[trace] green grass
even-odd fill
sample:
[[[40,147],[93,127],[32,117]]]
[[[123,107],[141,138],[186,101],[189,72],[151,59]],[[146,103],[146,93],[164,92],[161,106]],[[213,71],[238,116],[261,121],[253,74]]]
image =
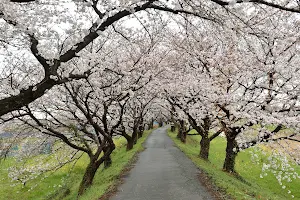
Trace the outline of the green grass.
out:
[[[262,163],[257,165],[251,161],[250,149],[239,153],[236,160],[236,170],[240,176],[240,178],[238,178],[221,170],[225,156],[226,140],[221,137],[214,139],[211,143],[210,153],[209,158],[210,162],[204,161],[198,157],[200,149],[199,142],[201,138],[200,136],[188,136],[186,144],[181,143],[176,137],[176,133],[168,132],[169,136],[173,139],[178,147],[200,168],[210,177],[214,185],[227,194],[233,199],[244,200],[256,199],[273,200],[277,200],[300,199],[300,179],[293,180],[291,183],[283,183],[286,185],[286,189],[282,189],[274,176],[270,174],[264,178],[260,178]],[[259,155],[259,159],[262,161],[267,158],[263,155]],[[296,166],[296,170],[300,175],[300,167]],[[292,194],[288,194],[288,190],[291,190]],[[293,199],[291,195],[295,195]],[[224,198],[228,200],[228,197]]]
[[[26,200],[34,199],[35,200],[59,200],[63,199],[68,200],[72,200],[76,199],[79,185],[83,176],[84,170],[88,162],[88,156],[82,156],[75,165],[69,164],[53,173],[47,175],[50,175],[43,180],[39,179],[28,182],[24,188],[20,185],[11,187],[11,182],[7,175],[7,168],[15,165],[16,161],[12,158],[10,158],[0,162],[0,200],[20,200],[18,199]],[[120,174],[128,165],[136,153],[143,150],[142,144],[151,132],[152,131],[145,131],[144,136],[138,140],[138,142],[131,151],[126,152],[126,140],[123,138],[115,139],[116,147],[117,147],[112,154],[112,166],[105,170],[101,165],[96,174],[93,184],[79,200],[96,200],[100,197],[117,183]],[[32,190],[30,188],[36,185]]]

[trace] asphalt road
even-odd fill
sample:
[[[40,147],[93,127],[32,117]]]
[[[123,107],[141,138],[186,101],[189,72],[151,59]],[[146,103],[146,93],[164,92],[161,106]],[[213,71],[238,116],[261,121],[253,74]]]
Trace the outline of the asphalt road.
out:
[[[167,135],[166,128],[159,128],[152,133],[148,138],[145,144],[146,150],[141,153],[140,154],[137,162],[125,179],[123,184],[119,186],[118,191],[110,200],[203,200],[214,199],[209,193],[204,186],[202,186],[197,177],[199,171],[196,167],[179,149],[175,147],[173,142]]]

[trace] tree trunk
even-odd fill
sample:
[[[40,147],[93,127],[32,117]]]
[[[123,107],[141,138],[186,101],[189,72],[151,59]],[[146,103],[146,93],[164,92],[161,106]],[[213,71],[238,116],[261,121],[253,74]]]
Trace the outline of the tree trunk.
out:
[[[125,127],[123,127],[122,130],[122,135],[126,140],[127,141],[126,150],[127,151],[131,150],[133,148],[134,144],[132,136],[128,135],[125,130]]]
[[[159,127],[162,127],[163,126],[163,122],[161,118],[159,121]]]
[[[79,187],[78,196],[81,196],[86,190],[88,188],[91,186],[95,175],[101,163],[94,159],[90,158],[90,162],[88,166],[87,167],[81,182]]]
[[[126,151],[128,151],[132,149],[133,149],[134,143],[132,138],[131,137],[129,138],[130,137],[126,138],[127,142]]]
[[[202,137],[200,143],[200,155],[199,153],[200,158],[205,159],[203,160],[208,160],[209,155],[210,143],[209,132],[211,124],[211,121],[209,117],[207,116],[203,119],[203,123],[204,122],[202,126],[204,130],[204,131],[201,135]],[[200,132],[199,133],[200,135]]]
[[[134,126],[132,135],[133,143],[136,144],[137,143],[138,135],[137,136],[138,132],[136,126],[135,128]]]
[[[138,138],[141,138],[143,136],[144,128],[142,124],[139,126],[138,134]]]
[[[184,120],[179,120],[179,127],[177,137],[178,138],[184,143],[186,142],[186,133],[187,135],[184,124]]]
[[[109,168],[111,166],[112,162],[111,156],[109,155],[104,161],[104,168]]]
[[[104,161],[104,168],[107,168],[111,166],[112,162],[111,156],[110,155],[106,157]],[[103,148],[104,155],[108,150],[109,152],[109,147],[107,147]]]
[[[153,129],[153,124],[149,123],[148,126],[148,130]]]
[[[210,138],[209,140],[208,136],[202,136],[201,140],[200,141],[200,155],[199,153],[200,158],[205,159],[203,160],[208,160],[209,155],[210,143]]]
[[[138,134],[138,138],[141,138],[143,135],[143,131],[139,131]]]
[[[172,109],[170,113],[171,115],[171,132],[175,132],[176,126],[175,128],[176,122],[174,118],[174,114],[176,111],[174,106],[172,104],[171,107],[172,105],[171,109]]]
[[[181,139],[182,131],[181,125],[180,127],[179,125],[177,136],[178,139]]]
[[[181,141],[181,142],[186,143],[186,141],[187,133],[185,129],[182,130],[181,139],[180,137]]]
[[[171,132],[175,132],[175,125],[176,124],[172,123],[171,128]]]
[[[154,119],[152,118],[150,122],[148,127],[150,128],[148,129],[153,129],[153,125]]]
[[[223,170],[230,173],[235,173],[235,161],[237,154],[237,143],[235,139],[235,137],[226,136],[227,140],[226,155],[226,157],[223,166]]]

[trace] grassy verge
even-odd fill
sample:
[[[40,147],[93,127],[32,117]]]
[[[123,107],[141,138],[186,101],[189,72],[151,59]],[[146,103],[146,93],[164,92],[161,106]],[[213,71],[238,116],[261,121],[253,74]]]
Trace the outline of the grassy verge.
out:
[[[212,141],[210,151],[209,162],[204,161],[198,157],[200,149],[199,142],[201,138],[200,136],[191,136],[187,138],[187,143],[185,144],[181,143],[176,137],[176,133],[168,132],[169,136],[173,139],[176,145],[200,168],[209,176],[213,184],[217,186],[222,191],[228,195],[233,199],[244,200],[256,199],[273,200],[277,200],[300,199],[300,179],[293,180],[291,183],[283,183],[286,185],[286,189],[282,189],[274,176],[270,174],[264,178],[260,178],[262,163],[266,157],[260,155],[261,164],[254,164],[251,160],[250,149],[239,153],[236,162],[236,170],[241,177],[239,178],[224,172],[221,170],[225,155],[226,142],[224,138],[219,137]],[[300,175],[300,168],[298,165],[295,169]],[[288,192],[290,190],[290,195]]]
[[[7,200],[7,199],[14,200],[24,199],[25,200],[29,199],[42,200],[59,200],[63,199],[68,200],[72,200],[76,199],[79,185],[83,176],[84,170],[88,162],[88,157],[83,156],[74,166],[72,163],[67,165],[55,172],[48,175],[48,177],[42,180],[37,180],[29,181],[23,189],[20,185],[11,187],[11,183],[7,175],[7,168],[15,165],[16,162],[11,158],[1,162],[0,165],[0,199]],[[79,200],[94,200],[98,199],[108,191],[111,190],[118,181],[123,170],[127,170],[126,169],[137,153],[143,150],[143,143],[151,132],[152,131],[145,131],[143,137],[139,139],[137,143],[132,150],[126,152],[126,140],[123,138],[116,139],[115,142],[117,147],[112,154],[112,161],[113,163],[111,167],[107,169],[103,169],[103,165],[99,168],[95,177],[93,184]]]

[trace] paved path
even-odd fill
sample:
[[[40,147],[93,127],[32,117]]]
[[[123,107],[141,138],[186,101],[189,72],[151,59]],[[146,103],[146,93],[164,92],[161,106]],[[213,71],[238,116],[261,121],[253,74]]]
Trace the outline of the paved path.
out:
[[[195,166],[178,148],[174,147],[174,142],[166,135],[166,128],[159,128],[150,135],[145,144],[146,150],[139,154],[139,158],[136,164],[125,179],[123,184],[119,187],[118,191],[110,200],[206,200],[214,199],[206,190],[197,179],[197,174],[199,171]]]

